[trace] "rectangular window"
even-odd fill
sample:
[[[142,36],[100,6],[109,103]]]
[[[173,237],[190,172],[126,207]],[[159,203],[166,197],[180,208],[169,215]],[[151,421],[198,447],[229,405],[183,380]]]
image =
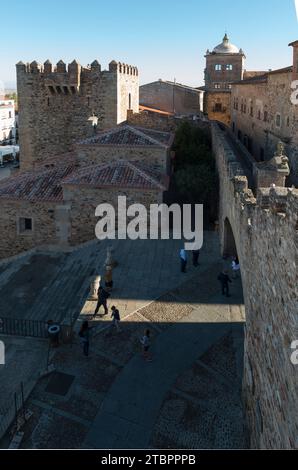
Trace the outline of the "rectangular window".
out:
[[[278,114],[276,116],[276,125],[277,127],[281,127],[281,116],[282,115]]]
[[[32,218],[26,218],[20,217],[19,220],[19,233],[21,234],[29,232],[32,232],[33,228],[33,223]]]
[[[227,72],[228,71],[232,71],[233,69],[233,65],[231,64],[227,64],[226,67]]]
[[[221,87],[222,86],[218,83],[215,83],[214,86],[215,89],[220,89]]]
[[[215,70],[217,71],[221,71],[222,70],[222,66],[220,64],[216,64],[215,66]]]

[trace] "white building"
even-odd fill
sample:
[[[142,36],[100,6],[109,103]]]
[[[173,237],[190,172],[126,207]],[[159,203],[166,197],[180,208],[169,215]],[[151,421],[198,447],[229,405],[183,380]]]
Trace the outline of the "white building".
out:
[[[15,124],[15,109],[14,100],[0,100],[0,145],[7,144],[7,145],[15,143],[15,135],[16,131]]]

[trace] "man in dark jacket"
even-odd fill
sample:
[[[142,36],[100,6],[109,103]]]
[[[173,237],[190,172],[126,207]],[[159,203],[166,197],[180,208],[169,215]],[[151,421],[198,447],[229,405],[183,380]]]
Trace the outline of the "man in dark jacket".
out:
[[[218,277],[218,281],[220,281],[222,289],[222,295],[227,295],[225,296],[230,297],[229,288],[229,283],[231,283],[232,282],[228,274],[227,270],[224,270],[224,271],[220,273]]]
[[[107,300],[110,295],[101,285],[98,290],[98,300],[97,304],[93,317],[97,317],[96,316],[100,307],[103,306],[104,308],[104,315],[107,315],[108,313]]]

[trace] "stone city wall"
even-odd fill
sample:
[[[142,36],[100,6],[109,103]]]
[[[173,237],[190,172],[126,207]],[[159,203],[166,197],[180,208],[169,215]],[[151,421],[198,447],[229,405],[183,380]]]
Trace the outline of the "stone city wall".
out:
[[[219,127],[213,124],[213,148],[220,177],[220,233],[222,253],[234,244],[228,238],[233,238],[240,261],[246,312],[246,328],[243,391],[247,421],[251,438],[251,447],[267,449],[297,449],[298,424],[296,418],[298,411],[297,393],[298,385],[298,368],[291,363],[291,342],[297,339],[297,307],[298,292],[297,275],[298,222],[298,191],[283,187],[259,188],[256,198],[248,187],[248,182],[245,174],[233,173],[234,164],[238,161]]]

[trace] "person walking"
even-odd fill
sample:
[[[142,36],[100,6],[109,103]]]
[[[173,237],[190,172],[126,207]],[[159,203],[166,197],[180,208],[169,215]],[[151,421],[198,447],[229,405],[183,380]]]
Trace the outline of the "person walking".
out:
[[[196,267],[200,266],[199,265],[199,261],[198,263],[200,252],[200,250],[193,250],[192,253],[193,266]]]
[[[227,270],[223,270],[219,275],[218,277],[218,281],[220,281],[222,289],[222,295],[226,295],[226,297],[230,297],[229,287],[229,283],[231,283],[232,282],[228,274],[228,272]]]
[[[187,259],[187,254],[185,249],[183,247],[180,251],[181,270],[182,273],[186,273]]]
[[[118,309],[114,306],[111,307],[112,312],[111,317],[113,318],[112,323],[112,327],[116,327],[116,328],[118,332],[122,330],[120,329],[119,325],[120,319],[120,314]]]
[[[95,318],[98,312],[100,307],[103,306],[104,308],[104,315],[107,315],[108,313],[107,300],[110,296],[110,294],[101,286],[99,286],[98,293],[98,300],[97,304],[93,317]]]
[[[152,358],[149,352],[150,344],[151,346],[150,335],[150,330],[146,329],[148,330],[145,330],[144,335],[140,340],[140,341],[142,345],[142,349],[143,357],[146,361],[151,362],[152,360]]]
[[[92,328],[93,327],[89,327],[89,325],[88,321],[84,321],[82,324],[82,325],[79,332],[79,336],[81,339],[83,346],[83,352],[85,356],[88,356],[89,354],[90,334],[90,331]]]

